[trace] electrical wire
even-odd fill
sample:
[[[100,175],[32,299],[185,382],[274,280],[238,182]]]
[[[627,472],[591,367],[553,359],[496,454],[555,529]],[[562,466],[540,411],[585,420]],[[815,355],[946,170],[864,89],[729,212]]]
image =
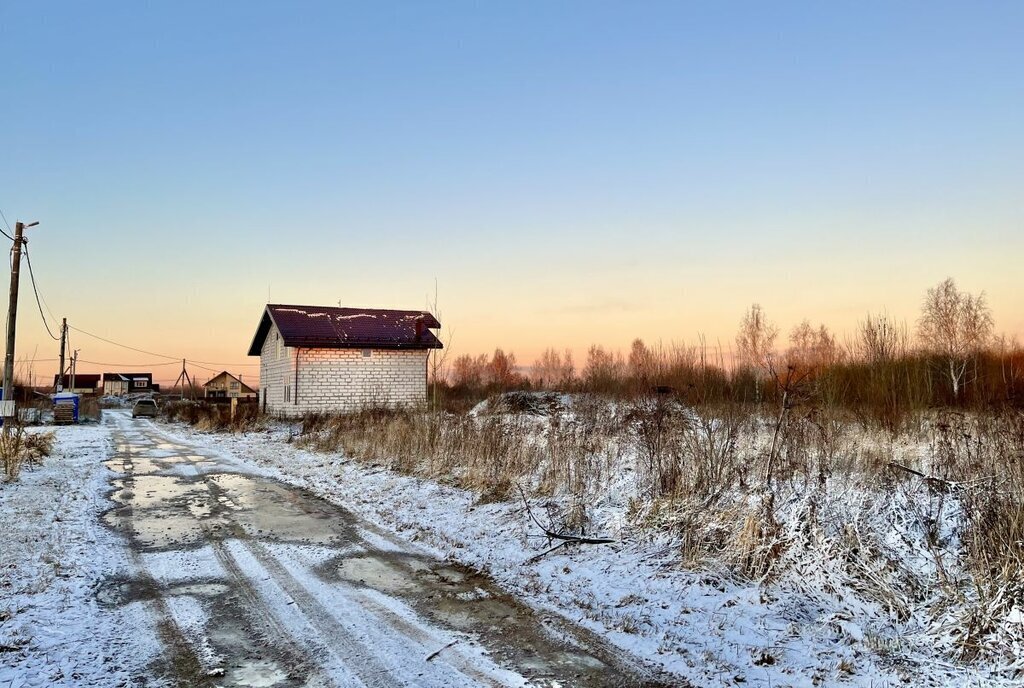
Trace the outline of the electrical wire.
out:
[[[3,220],[5,225],[7,226],[8,232],[12,232],[10,225],[2,211],[0,208],[0,216]],[[14,237],[0,229],[0,234],[2,234],[8,238],[9,240],[14,241]]]
[[[199,365],[192,361],[187,361],[195,367],[210,372],[219,373],[224,371]]]
[[[54,335],[51,330],[48,322],[44,313],[41,298],[37,286],[31,261],[27,242],[25,242],[23,247],[30,275],[30,279],[40,315],[47,332],[52,339],[56,341],[61,339]]]
[[[172,360],[173,361],[181,361],[183,357],[170,356],[154,352],[144,350],[117,342],[94,334],[68,324],[68,329],[81,333],[107,343],[144,354]]]
[[[109,367],[153,367],[171,365],[175,365],[177,361],[156,362],[142,363],[127,363],[101,362],[86,360],[79,357],[78,362],[93,365],[99,365]]]
[[[107,343],[144,354],[169,359],[169,363],[153,364],[151,365],[166,365],[172,362],[182,361],[183,357],[171,356],[141,349],[124,344],[105,338],[69,324],[68,329],[81,333]],[[198,368],[211,372],[218,373],[223,371],[207,367],[207,365],[221,365],[227,367],[250,367],[259,366],[259,363],[238,363],[234,362],[228,363],[201,361],[197,361],[184,357],[186,363]]]

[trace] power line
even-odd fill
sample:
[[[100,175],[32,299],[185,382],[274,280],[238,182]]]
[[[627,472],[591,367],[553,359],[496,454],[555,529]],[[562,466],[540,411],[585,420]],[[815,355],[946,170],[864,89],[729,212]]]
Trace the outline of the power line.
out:
[[[37,286],[31,261],[27,242],[24,242],[24,249],[26,260],[29,270],[30,278],[37,304],[38,309],[45,328],[50,337],[58,342],[60,338],[54,335],[50,329],[49,324],[43,311],[41,299]]]
[[[202,369],[212,372],[222,372],[205,366],[206,365],[214,365],[230,367],[250,367],[259,366],[259,363],[215,362],[191,360],[186,357],[168,355],[145,350],[114,341],[86,331],[69,324],[68,329],[81,333],[107,343],[140,353],[159,357],[169,359],[169,362],[176,362],[184,360],[189,364]],[[156,365],[167,365],[167,363],[155,364]]]
[[[194,361],[189,361],[186,359],[187,362],[192,364],[193,366],[209,372],[219,373],[223,371],[211,368],[196,364]]]
[[[117,342],[91,333],[68,324],[68,329],[74,330],[78,332],[113,345],[148,355],[169,359],[173,361],[180,361],[184,357],[176,356],[172,356],[144,350]]]
[[[138,363],[125,363],[103,362],[91,361],[79,358],[78,361],[82,363],[86,363],[92,365],[100,365],[110,367],[153,367],[170,365],[174,365],[177,361]]]
[[[12,231],[10,225],[2,211],[0,208],[0,216],[3,220],[5,225],[7,226],[8,232]],[[9,240],[14,241],[14,238],[9,234],[0,229],[0,234],[2,234],[8,238]]]

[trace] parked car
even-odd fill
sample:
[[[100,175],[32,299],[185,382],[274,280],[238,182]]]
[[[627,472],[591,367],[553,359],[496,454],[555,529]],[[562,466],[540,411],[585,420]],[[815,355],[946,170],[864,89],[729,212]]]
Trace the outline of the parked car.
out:
[[[136,401],[132,409],[132,418],[137,418],[141,416],[156,417],[158,414],[158,408],[156,402],[152,399],[141,399]]]

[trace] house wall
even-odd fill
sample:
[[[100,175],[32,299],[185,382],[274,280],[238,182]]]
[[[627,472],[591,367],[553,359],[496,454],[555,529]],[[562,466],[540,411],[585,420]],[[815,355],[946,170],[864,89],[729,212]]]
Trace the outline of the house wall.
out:
[[[267,412],[282,414],[287,412],[292,404],[286,404],[284,397],[285,388],[294,385],[294,369],[292,364],[294,357],[294,351],[284,345],[277,327],[272,324],[263,344],[260,357],[260,378],[259,403]]]
[[[232,377],[221,375],[208,382],[204,386],[204,396],[209,397],[220,396],[224,398],[249,398],[256,397],[257,394],[243,387],[240,381]]]
[[[128,381],[114,380],[109,380],[103,383],[103,393],[106,395],[118,395],[127,393],[129,391],[128,387],[129,383]]]
[[[416,406],[426,402],[426,367],[428,351],[373,349],[366,358],[361,349],[314,348],[291,349],[284,347],[284,357],[278,357],[276,343],[277,332],[273,325],[261,353],[260,393],[267,398],[266,408],[268,412],[286,415],[294,415],[317,411],[351,411],[370,406]],[[298,383],[296,388],[295,371],[295,357],[298,355]]]

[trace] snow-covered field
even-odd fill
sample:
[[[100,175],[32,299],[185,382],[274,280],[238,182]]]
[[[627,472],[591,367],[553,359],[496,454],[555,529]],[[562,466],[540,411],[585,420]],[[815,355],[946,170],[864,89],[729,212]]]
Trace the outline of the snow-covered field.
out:
[[[289,428],[232,435],[202,433],[178,424],[167,430],[170,435],[200,443],[256,465],[284,481],[304,487],[440,555],[482,570],[535,606],[553,610],[597,632],[623,648],[658,663],[696,685],[849,686],[922,685],[946,686],[1017,685],[1010,672],[982,671],[944,659],[933,613],[936,597],[925,590],[895,588],[926,583],[935,576],[934,554],[919,549],[913,509],[927,494],[908,492],[884,500],[851,486],[811,506],[807,500],[780,508],[792,515],[792,528],[798,528],[802,510],[830,511],[838,532],[809,529],[789,554],[797,560],[781,578],[766,586],[740,578],[723,569],[693,569],[681,564],[674,540],[629,526],[626,496],[613,490],[595,507],[593,520],[603,534],[619,539],[620,544],[560,550],[535,562],[528,561],[547,544],[526,537],[538,533],[521,504],[512,502],[484,503],[477,494],[346,458],[339,453],[313,453],[288,442]],[[905,582],[888,570],[865,570],[863,578],[878,578],[878,585],[863,590],[850,567],[873,567],[873,562],[843,561],[848,551],[835,545],[843,536],[866,536],[881,535],[880,545],[899,567],[915,573]],[[956,513],[948,509],[944,518],[955,519]],[[892,590],[888,600],[878,590]]]
[[[56,686],[135,685],[132,680],[159,649],[149,616],[140,603],[109,609],[96,600],[97,587],[104,578],[122,575],[131,568],[128,554],[120,538],[101,525],[99,515],[110,506],[105,497],[111,472],[102,465],[110,451],[108,430],[96,425],[57,428],[54,450],[39,469],[23,470],[16,483],[0,485],[0,520],[3,524],[0,564],[0,686]]]
[[[793,686],[850,685],[1019,686],[1014,666],[966,665],[948,659],[962,608],[949,607],[936,591],[936,576],[963,576],[957,556],[955,503],[936,510],[932,495],[911,485],[884,495],[854,481],[778,505],[790,537],[782,574],[765,584],[743,579],[723,567],[688,567],[680,560],[678,542],[653,530],[637,528],[629,517],[629,479],[612,486],[592,510],[593,534],[612,536],[618,544],[565,548],[531,562],[547,543],[526,537],[539,534],[520,503],[482,500],[478,494],[347,458],[339,453],[312,453],[289,442],[291,427],[232,435],[199,432],[184,425],[153,424],[158,432],[247,464],[253,471],[308,489],[430,552],[487,572],[529,604],[558,613],[697,686],[734,685]],[[57,427],[54,452],[39,469],[25,471],[16,483],[0,486],[0,515],[5,525],[0,572],[0,685],[132,685],[160,650],[154,622],[142,603],[104,606],[100,584],[138,568],[121,537],[101,526],[98,516],[112,505],[106,498],[112,473],[101,464],[112,452],[108,426]],[[938,548],[922,549],[922,514],[937,518]],[[1007,619],[1009,643],[1020,639],[1020,613]],[[376,533],[363,529],[362,538],[388,546]],[[850,557],[859,550],[873,556]]]

